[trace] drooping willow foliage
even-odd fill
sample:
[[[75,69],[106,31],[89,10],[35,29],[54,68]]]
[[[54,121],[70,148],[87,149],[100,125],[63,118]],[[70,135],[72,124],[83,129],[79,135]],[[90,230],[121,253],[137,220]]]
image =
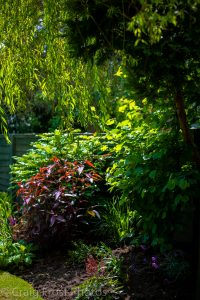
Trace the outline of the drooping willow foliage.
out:
[[[1,131],[6,134],[6,126],[5,111],[12,113],[18,108],[22,109],[29,105],[32,100],[35,93],[39,91],[52,103],[55,108],[61,110],[65,125],[72,123],[76,117],[80,124],[93,123],[98,120],[97,113],[100,117],[104,117],[110,103],[105,102],[105,95],[111,94],[110,83],[111,74],[113,71],[113,64],[104,65],[101,69],[89,63],[85,63],[81,60],[76,61],[70,58],[69,48],[63,33],[67,16],[67,12],[64,0],[46,0],[42,1],[38,0],[0,0],[0,109]]]
[[[62,112],[64,123],[70,124],[76,119],[80,124],[87,123],[94,123],[100,118],[105,117],[107,111],[112,108],[112,95],[113,63],[110,57],[114,51],[123,51],[131,58],[131,66],[133,87],[142,82],[142,91],[149,91],[153,86],[157,90],[164,87],[168,97],[173,86],[174,91],[179,84],[185,93],[189,88],[189,94],[193,93],[194,88],[190,84],[199,81],[199,10],[200,0],[174,0],[162,1],[154,0],[150,1],[146,0],[53,0],[0,0],[0,117],[2,130],[6,133],[6,125],[5,112],[13,112],[17,108],[28,106],[37,91],[41,92],[55,108]],[[96,54],[101,58],[109,56],[109,63],[100,68],[83,62],[80,57],[91,58]],[[78,61],[70,59],[71,54],[78,56]],[[194,97],[199,99],[199,95]]]

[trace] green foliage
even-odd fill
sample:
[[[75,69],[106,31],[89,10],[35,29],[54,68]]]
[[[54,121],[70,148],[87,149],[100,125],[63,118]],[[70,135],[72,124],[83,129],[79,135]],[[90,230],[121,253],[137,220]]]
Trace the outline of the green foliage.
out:
[[[57,1],[47,0],[42,3],[38,0],[35,1],[31,0],[27,3],[9,0],[8,2],[1,1],[1,26],[0,33],[1,39],[0,50],[1,67],[0,78],[1,94],[0,92],[1,105],[0,117],[3,133],[7,131],[6,120],[3,114],[5,112],[14,116],[20,116],[20,112],[24,112],[27,119],[22,122],[17,122],[21,129],[30,130],[30,126],[24,127],[25,123],[32,126],[31,131],[34,129],[41,132],[41,125],[48,126],[48,114],[52,113],[59,118],[59,124],[66,128],[73,125],[77,126],[99,128],[98,120],[107,118],[107,114],[112,113],[112,96],[113,88],[112,83],[113,67],[114,63],[107,62],[103,67],[98,67],[89,63],[85,63],[81,60],[76,61],[70,57],[70,51],[64,34],[68,12],[66,8],[66,1],[62,0]],[[41,103],[35,99],[39,94],[43,99],[43,109],[46,113],[42,121]],[[13,7],[18,7],[18,9],[13,9]],[[44,122],[46,118],[46,125]]]
[[[21,240],[22,241],[14,242],[8,242],[7,240],[7,243],[3,242],[0,240],[0,265],[1,269],[4,268],[22,268],[24,264],[25,265],[29,265],[31,264],[34,257],[33,250],[34,252],[34,246],[33,248],[32,244],[28,244]]]
[[[82,264],[86,262],[88,257],[93,257],[99,261],[103,261],[104,265],[104,266],[109,273],[116,276],[120,276],[122,260],[118,258],[113,254],[112,249],[102,242],[101,243],[94,246],[94,245],[87,244],[84,242],[81,241],[77,242],[73,242],[74,249],[70,251],[68,253],[72,261],[76,264]]]
[[[9,225],[8,218],[11,217],[12,211],[12,203],[10,198],[7,193],[3,192],[1,192],[0,195],[0,241],[3,243],[11,240],[11,230]]]
[[[71,163],[53,156],[51,164],[41,168],[39,172],[24,183],[18,183],[20,187],[17,194],[22,200],[21,208],[20,208],[22,216],[21,215],[19,226],[21,232],[26,240],[34,239],[42,243],[50,241],[56,237],[58,241],[63,239],[67,240],[71,235],[71,231],[77,230],[77,225],[81,223],[87,223],[86,221],[88,217],[100,216],[91,203],[97,189],[96,182],[102,179],[96,172],[92,163],[88,161]]]
[[[162,111],[155,106],[148,103],[146,98],[143,101],[143,106],[138,106],[134,100],[122,99],[122,103],[119,107],[119,111],[122,115],[121,122],[118,123],[116,128],[108,132],[107,139],[116,141],[116,145],[113,149],[116,159],[112,167],[107,170],[107,180],[110,185],[112,190],[117,190],[122,193],[122,199],[128,199],[132,211],[136,210],[142,217],[142,226],[144,235],[149,237],[153,245],[162,245],[168,240],[172,241],[175,228],[182,222],[182,216],[187,210],[191,203],[192,198],[197,196],[199,177],[199,173],[190,162],[191,160],[191,153],[186,151],[184,144],[178,131],[174,130],[176,123],[176,116],[173,116],[169,101],[166,101],[166,106]],[[170,225],[167,220],[171,220]]]
[[[123,289],[119,281],[114,277],[107,275],[108,276],[103,276],[97,277],[95,276],[90,278],[86,280],[76,288],[78,295],[74,298],[77,300],[88,300],[88,299],[92,300],[96,300],[96,299],[100,300],[107,299],[105,300],[110,300],[119,299],[120,295],[123,293]]]
[[[71,258],[76,264],[85,263],[87,272],[94,272],[96,275],[89,278],[79,285],[74,289],[77,295],[75,299],[118,299],[119,295],[123,294],[123,288],[120,282],[121,270],[121,266],[122,260],[118,258],[113,254],[111,249],[103,243],[95,246],[87,245],[81,241],[74,243],[75,249],[69,252]]]
[[[0,197],[0,267],[3,268],[9,267],[10,268],[16,267],[20,267],[24,264],[26,265],[31,264],[33,256],[32,252],[33,250],[32,245],[24,243],[23,241],[13,242],[12,234],[12,230],[9,224],[9,220],[12,221],[12,214],[13,210],[12,206],[12,202],[10,198],[7,193],[0,192]]]
[[[101,219],[95,228],[95,234],[100,236],[105,239],[112,241],[112,243],[130,242],[133,241],[136,243],[137,236],[139,231],[139,225],[141,217],[139,215],[136,210],[131,210],[130,203],[129,199],[123,199],[123,201],[118,198],[109,200],[105,203],[104,208],[101,213]]]
[[[40,168],[49,163],[51,158],[55,156],[59,158],[65,159],[72,162],[76,160],[82,160],[87,159],[92,161],[96,160],[98,170],[100,171],[106,159],[106,156],[100,155],[108,151],[108,147],[109,143],[105,146],[105,150],[101,150],[104,144],[104,137],[101,135],[97,135],[79,134],[75,131],[70,133],[65,133],[56,129],[53,133],[43,134],[39,135],[39,138],[36,142],[32,143],[32,147],[27,153],[20,157],[15,157],[15,163],[11,167],[12,182],[15,184],[17,182],[24,182],[30,178],[31,176],[36,175]]]
[[[121,1],[106,1],[83,2],[79,0],[74,1],[68,0],[67,5],[68,14],[66,19],[67,29],[66,35],[74,56],[83,57],[89,60],[94,57],[101,62],[104,59],[114,53],[117,55],[126,56],[128,69],[131,75],[130,79],[133,91],[145,96],[151,96],[152,101],[158,93],[158,90],[162,88],[162,94],[167,97],[175,94],[177,90],[184,88],[184,95],[192,101],[198,101],[199,94],[197,80],[199,83],[199,26],[200,20],[199,15],[200,5],[199,0],[194,1],[188,0],[184,1],[178,0],[172,0],[160,3],[156,0],[150,2],[146,0],[139,0],[131,2],[127,0]]]
[[[89,255],[94,255],[96,252],[96,247],[89,244],[87,244],[81,241],[76,241],[78,242],[73,242],[73,249],[68,252],[70,259],[75,264],[81,265],[85,263],[86,259],[88,256]]]

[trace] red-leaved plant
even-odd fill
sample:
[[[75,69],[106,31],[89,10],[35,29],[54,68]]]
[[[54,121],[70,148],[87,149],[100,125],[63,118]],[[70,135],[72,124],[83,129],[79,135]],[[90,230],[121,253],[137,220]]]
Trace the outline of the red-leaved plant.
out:
[[[18,197],[22,198],[20,225],[17,226],[19,232],[23,233],[23,238],[26,240],[32,240],[47,241],[53,238],[53,240],[65,237],[65,238],[69,238],[70,233],[81,222],[86,222],[89,216],[92,217],[99,216],[98,212],[91,205],[91,201],[95,191],[97,190],[96,182],[102,179],[95,171],[94,165],[90,161],[78,162],[70,162],[53,156],[51,165],[40,168],[40,171],[34,176],[24,183],[18,183],[19,187],[17,194]]]
[[[86,260],[85,264],[86,268],[86,272],[87,274],[92,276],[95,275],[101,275],[105,274],[106,270],[106,266],[103,260],[99,260],[96,258],[95,258],[91,255],[89,255]]]

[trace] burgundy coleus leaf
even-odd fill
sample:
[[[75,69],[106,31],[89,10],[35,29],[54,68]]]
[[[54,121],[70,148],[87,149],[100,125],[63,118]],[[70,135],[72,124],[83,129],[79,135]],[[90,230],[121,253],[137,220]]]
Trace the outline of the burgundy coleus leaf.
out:
[[[53,204],[53,209],[54,209],[58,207],[59,207],[59,202],[55,202],[54,206]],[[64,202],[59,201],[62,203]]]
[[[79,175],[83,172],[84,168],[84,165],[80,165],[77,170],[79,174]]]
[[[24,200],[24,205],[28,205],[30,203],[31,199],[31,197],[26,197]]]
[[[56,220],[59,222],[66,222],[65,218],[63,216],[59,215],[56,217]]]
[[[95,182],[94,181],[94,180],[91,176],[91,174],[87,173],[86,176],[91,183]]]
[[[49,190],[49,188],[48,187],[44,185],[43,187],[42,185],[42,190],[50,191]]]
[[[56,220],[56,216],[53,214],[50,219],[50,226],[51,228],[54,224]]]
[[[78,203],[78,207],[80,207],[88,205],[88,201],[86,200],[80,200]]]
[[[92,176],[95,180],[101,180],[102,178],[99,174],[95,173],[93,173]]]
[[[63,192],[59,190],[55,192],[54,193],[55,199],[57,200],[60,196],[62,193]]]

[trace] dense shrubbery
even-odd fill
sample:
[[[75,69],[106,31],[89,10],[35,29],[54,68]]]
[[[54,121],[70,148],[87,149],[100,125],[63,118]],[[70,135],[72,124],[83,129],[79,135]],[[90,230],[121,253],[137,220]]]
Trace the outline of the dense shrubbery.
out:
[[[82,160],[87,159],[91,161],[94,161],[98,171],[105,170],[104,164],[106,160],[107,156],[102,154],[106,154],[111,149],[108,149],[108,145],[111,147],[113,143],[111,141],[105,145],[105,139],[104,135],[78,134],[76,130],[70,133],[65,133],[56,129],[54,133],[41,134],[36,142],[32,143],[32,148],[25,154],[21,157],[15,157],[15,163],[11,167],[12,182],[15,184],[20,181],[24,182],[32,176],[36,175],[40,168],[48,164],[53,156],[73,162],[76,160]]]
[[[35,176],[41,168],[48,165],[52,156],[72,162],[76,160],[89,160],[95,164],[97,172],[101,175],[103,180],[97,184],[100,191],[96,197],[96,204],[100,205],[101,218],[93,229],[94,234],[118,242],[131,239],[136,241],[139,231],[143,241],[147,241],[155,245],[163,245],[167,242],[173,240],[174,231],[181,226],[186,211],[191,208],[191,201],[197,194],[197,189],[199,178],[199,173],[191,163],[191,153],[187,152],[177,126],[177,119],[172,110],[170,99],[166,101],[166,105],[162,111],[158,108],[156,100],[154,106],[145,99],[139,105],[131,99],[122,98],[118,100],[118,113],[116,118],[107,122],[108,129],[105,135],[87,135],[65,134],[56,130],[54,134],[47,134],[41,135],[39,140],[33,144],[33,148],[24,156],[16,158],[16,162],[12,167],[13,182],[28,183],[31,176]],[[171,220],[170,224],[165,220]]]
[[[39,172],[24,183],[19,183],[19,189],[17,194],[22,200],[20,207],[21,216],[19,225],[15,228],[19,227],[24,239],[29,240],[36,240],[43,244],[53,239],[57,241],[61,240],[66,241],[76,231],[79,224],[87,222],[88,217],[94,217],[99,215],[94,206],[92,200],[97,190],[96,182],[101,180],[101,176],[97,173],[93,164],[87,160],[82,162],[69,162],[65,160],[53,157],[50,164],[41,168]]]
[[[111,168],[107,169],[107,180],[113,190],[118,190],[121,194],[121,201],[128,201],[132,209],[136,209],[142,217],[142,235],[144,240],[152,242],[155,245],[163,245],[168,241],[172,242],[174,231],[182,223],[184,214],[192,205],[192,198],[197,196],[199,178],[199,174],[192,164],[190,154],[185,151],[184,143],[176,126],[176,118],[167,102],[164,111],[157,110],[155,105],[149,105],[145,98],[143,102],[143,105],[139,107],[134,100],[122,99],[121,107],[119,105],[119,110],[122,114],[121,120],[115,129],[111,130],[107,136],[108,140],[113,140],[117,143],[113,150],[116,158]]]
[[[131,209],[129,201],[120,204],[118,196],[114,201],[112,198],[114,194],[108,191],[109,187],[106,183],[105,179],[106,175],[106,169],[114,163],[114,155],[116,155],[113,150],[118,141],[109,139],[104,135],[90,135],[64,134],[58,130],[53,134],[44,134],[40,136],[39,140],[32,145],[32,149],[26,154],[21,157],[16,157],[16,163],[12,165],[12,178],[13,183],[19,182],[24,185],[33,180],[29,180],[31,176],[35,176],[40,169],[49,164],[51,165],[51,159],[53,155],[60,159],[64,159],[71,162],[83,160],[90,160],[95,164],[96,170],[101,176],[101,181],[98,182],[95,192],[95,197],[92,201],[94,205],[98,205],[98,210],[102,219],[93,218],[92,223],[94,226],[91,227],[92,235],[98,238],[103,238],[116,243],[135,238],[136,236],[134,227],[137,223],[140,217],[135,210]],[[46,191],[46,196],[48,196],[48,191]],[[42,181],[40,185],[44,185]]]

